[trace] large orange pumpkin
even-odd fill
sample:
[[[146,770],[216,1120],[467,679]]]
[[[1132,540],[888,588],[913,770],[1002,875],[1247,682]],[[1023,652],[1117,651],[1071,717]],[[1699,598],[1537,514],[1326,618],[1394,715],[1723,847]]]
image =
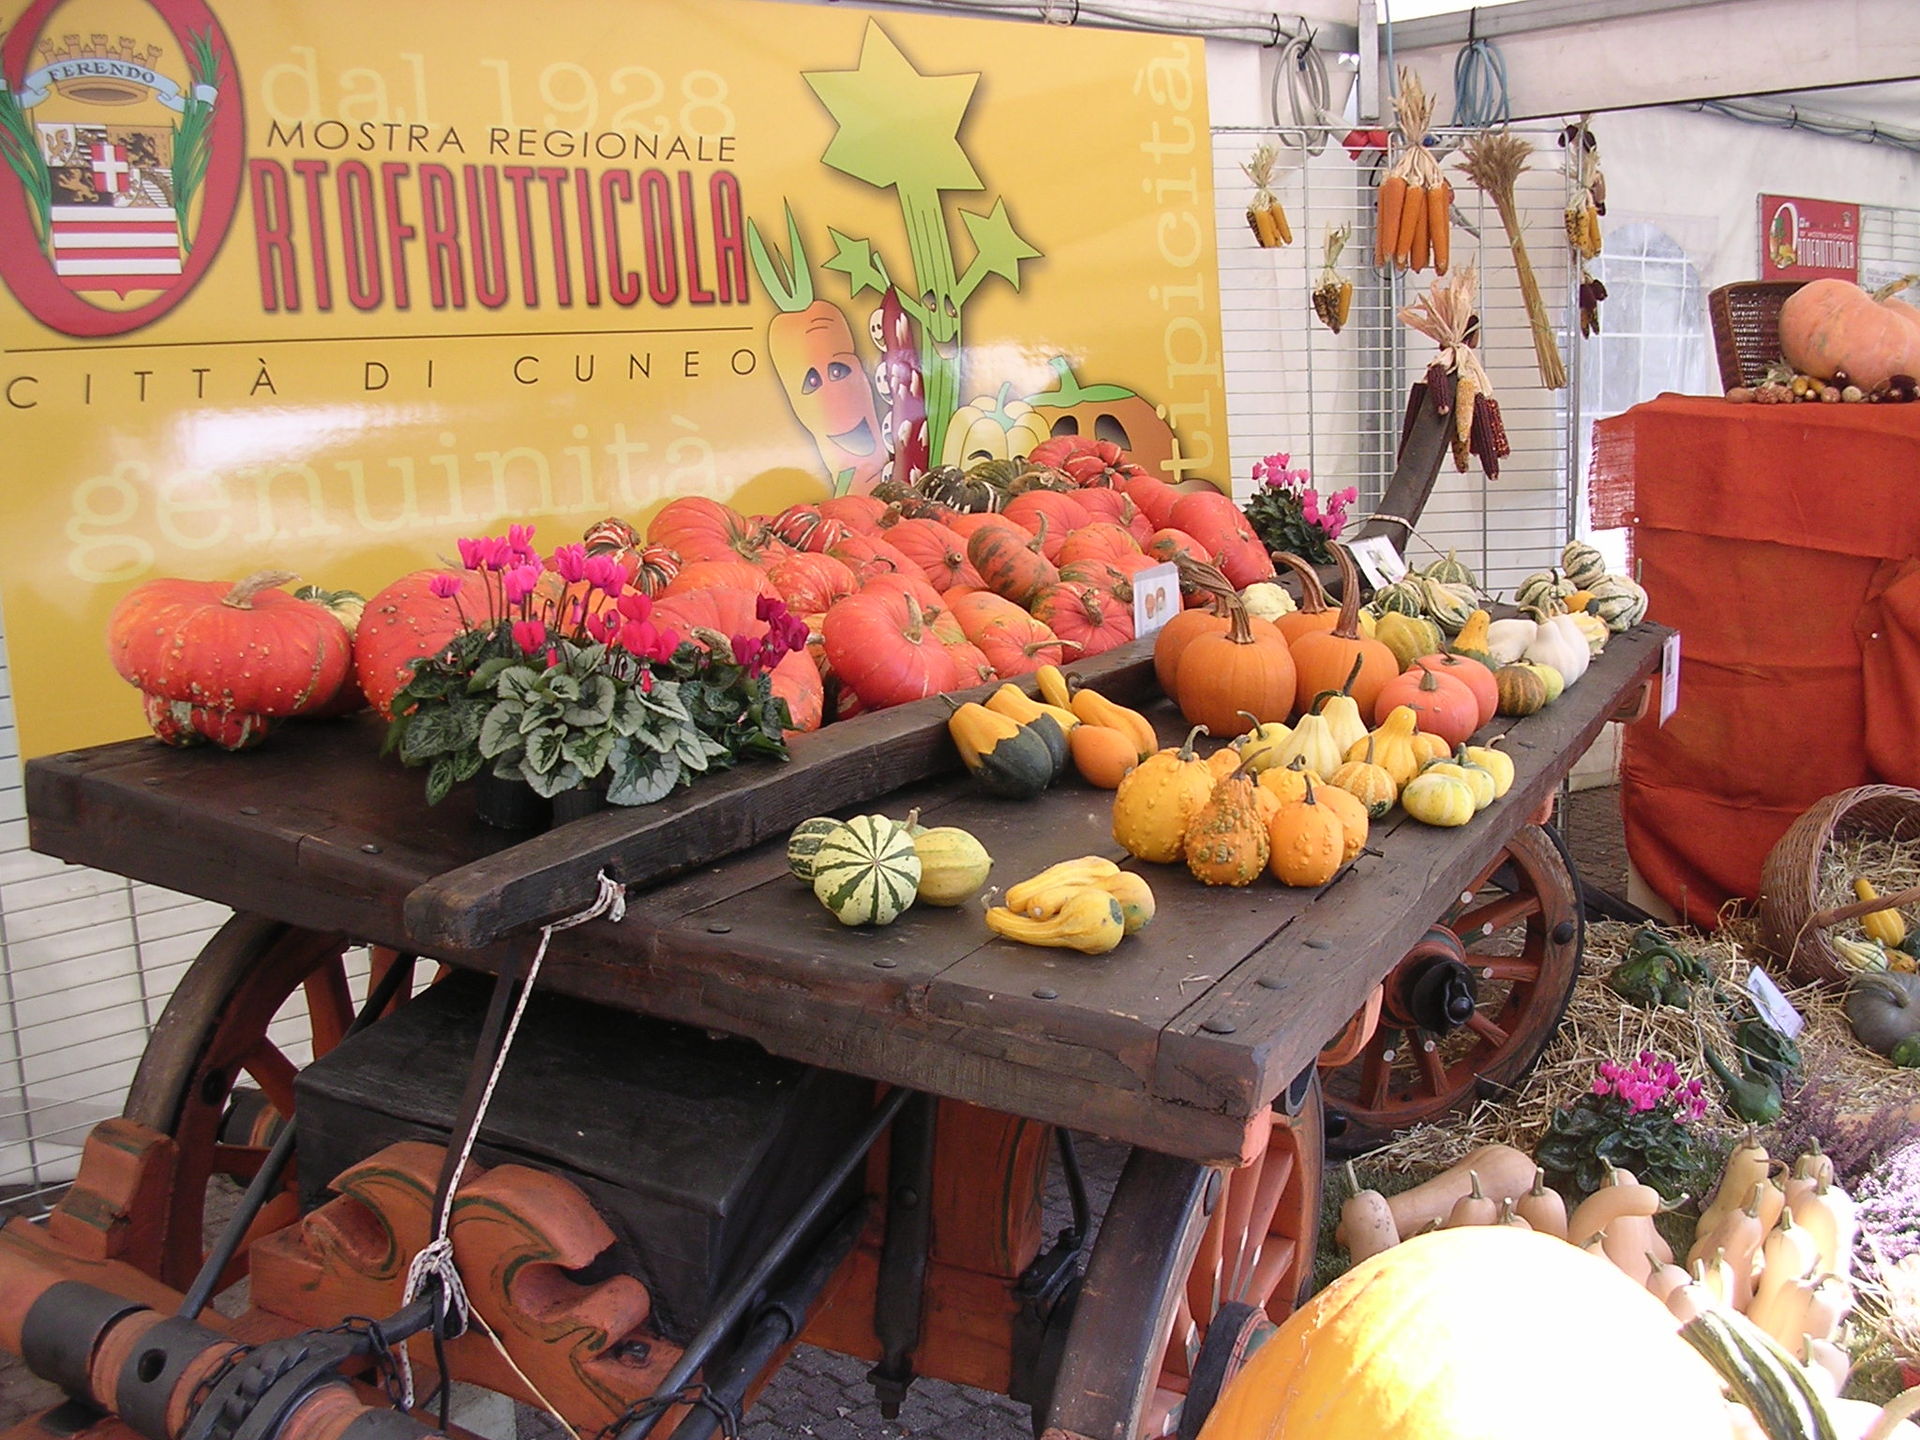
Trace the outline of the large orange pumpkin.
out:
[[[1560,1440],[1724,1440],[1732,1434],[1715,1372],[1679,1335],[1666,1307],[1609,1262],[1548,1235],[1505,1226],[1468,1226],[1413,1237],[1360,1263],[1291,1315],[1231,1381],[1199,1434],[1202,1440],[1525,1440],[1549,1434]]]
[[[109,617],[108,638],[111,660],[119,674],[147,694],[216,709],[274,718],[307,713],[332,701],[351,669],[352,641],[343,623],[323,606],[300,600],[276,588],[295,577],[284,572],[261,571],[237,583],[166,578],[144,582],[124,596]]]
[[[1177,660],[1173,694],[1186,720],[1204,726],[1214,735],[1230,735],[1238,728],[1242,714],[1251,714],[1258,723],[1285,722],[1293,712],[1297,682],[1295,662],[1277,632],[1255,635],[1245,608],[1236,597],[1227,600],[1227,629],[1195,635]]]
[[[732,558],[756,560],[765,546],[767,532],[731,508],[705,497],[689,496],[671,500],[650,519],[646,535],[647,543],[671,548],[686,562]]]
[[[1332,546],[1340,571],[1343,596],[1336,623],[1331,630],[1309,632],[1292,641],[1292,653],[1298,674],[1298,708],[1305,712],[1322,691],[1346,689],[1363,714],[1370,714],[1380,689],[1400,673],[1398,661],[1389,647],[1358,632],[1358,613],[1360,581],[1357,569],[1344,546]],[[1357,657],[1361,663],[1357,674],[1353,668]]]
[[[663,598],[654,605],[651,618],[656,627],[676,629],[683,639],[708,649],[707,631],[729,638],[739,634],[758,641],[770,626],[755,613],[760,595],[753,589],[715,585]],[[792,723],[789,733],[817,729],[823,720],[823,678],[812,657],[804,649],[784,655],[771,672],[771,691],[787,702]]]
[[[1896,373],[1920,377],[1920,327],[1892,306],[1851,282],[1831,277],[1809,282],[1785,300],[1778,319],[1782,356],[1800,372],[1828,378],[1843,370],[1851,383],[1870,390]]]
[[[868,708],[879,709],[954,689],[958,681],[954,658],[915,596],[904,589],[875,587],[844,599],[827,612],[823,627],[825,653],[841,683],[854,691]]]
[[[430,592],[433,577],[449,572],[427,569],[410,573],[389,585],[367,602],[354,636],[355,675],[371,706],[390,719],[392,698],[412,676],[411,661],[437,654],[471,621],[484,626],[489,618],[489,596],[482,575],[462,572],[461,588],[453,599],[441,599]]]

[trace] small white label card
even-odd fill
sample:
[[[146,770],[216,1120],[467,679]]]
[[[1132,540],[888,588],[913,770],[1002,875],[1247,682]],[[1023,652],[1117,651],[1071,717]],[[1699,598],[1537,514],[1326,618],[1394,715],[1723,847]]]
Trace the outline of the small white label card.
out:
[[[1805,1019],[1786,997],[1767,973],[1756,966],[1749,971],[1746,987],[1762,1017],[1774,1028],[1789,1039],[1796,1039],[1805,1026]]]
[[[1681,634],[1676,631],[1668,637],[1663,646],[1660,689],[1659,724],[1663,727],[1678,709],[1681,662]]]
[[[1408,565],[1386,535],[1375,535],[1356,540],[1348,547],[1352,556],[1373,588],[1377,590],[1397,581],[1407,575]]]
[[[1130,578],[1133,589],[1133,618],[1136,637],[1148,635],[1163,627],[1182,607],[1177,567],[1170,562],[1140,570]]]

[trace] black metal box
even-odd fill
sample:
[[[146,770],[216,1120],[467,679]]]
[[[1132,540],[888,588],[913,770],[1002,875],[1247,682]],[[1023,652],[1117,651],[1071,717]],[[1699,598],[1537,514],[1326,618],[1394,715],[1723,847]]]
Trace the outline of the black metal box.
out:
[[[745,1270],[857,1132],[872,1105],[872,1083],[772,1057],[752,1044],[540,992],[530,1000],[474,1154],[481,1165],[520,1163],[562,1174],[586,1192],[618,1238],[609,1260],[614,1269],[640,1276],[651,1289],[654,1321],[668,1338],[685,1341],[732,1277]],[[487,977],[455,973],[305,1069],[296,1080],[299,1175],[304,1206],[322,1204],[334,1176],[397,1140],[447,1142],[490,992]]]

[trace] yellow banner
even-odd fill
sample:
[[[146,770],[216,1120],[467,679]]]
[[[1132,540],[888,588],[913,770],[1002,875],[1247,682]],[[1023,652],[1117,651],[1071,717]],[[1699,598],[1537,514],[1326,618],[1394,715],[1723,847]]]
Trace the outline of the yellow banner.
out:
[[[549,545],[612,513],[640,524],[669,497],[707,494],[751,513],[880,481],[902,445],[938,465],[1063,428],[1119,440],[1164,479],[1223,478],[1227,459],[1202,46],[1195,40],[733,0],[398,5],[387,0],[0,0],[0,266],[6,480],[0,484],[0,593],[23,755],[139,733],[138,705],[105,659],[106,615],[134,583],[160,575],[231,578],[271,564],[328,587],[373,589],[510,520],[535,520]]]

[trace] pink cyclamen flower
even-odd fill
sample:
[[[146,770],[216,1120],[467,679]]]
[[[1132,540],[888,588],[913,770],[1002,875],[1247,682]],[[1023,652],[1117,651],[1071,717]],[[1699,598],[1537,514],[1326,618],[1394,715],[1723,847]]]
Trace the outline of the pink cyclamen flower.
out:
[[[568,584],[580,582],[584,577],[587,558],[583,544],[576,543],[559,547],[554,551],[552,558],[553,567]]]
[[[1608,1081],[1603,1078],[1597,1078],[1592,1082],[1591,1093],[1597,1097],[1604,1097],[1612,1094],[1612,1089]]]
[[[1327,539],[1331,540],[1336,539],[1342,534],[1347,525],[1348,517],[1343,513],[1336,512],[1326,517],[1321,520],[1321,527]]]
[[[476,538],[461,537],[455,542],[464,568],[471,571],[476,571],[482,568],[485,555],[484,541]]]
[[[642,672],[640,679],[640,687],[643,694],[650,694],[654,686],[654,676],[650,670]]]
[[[748,670],[750,674],[757,674],[760,657],[760,644],[746,635],[736,635],[731,638],[731,649],[735,662]]]
[[[618,611],[624,619],[636,621],[645,621],[650,618],[654,604],[646,594],[638,592],[632,592],[621,595],[617,601]]]
[[[542,572],[537,564],[522,564],[504,573],[503,586],[506,599],[509,604],[518,604],[534,591]]]
[[[517,525],[509,524],[508,544],[516,560],[523,562],[538,559],[530,543],[535,529],[534,525]]]
[[[531,656],[545,644],[547,636],[546,624],[538,620],[522,620],[514,622],[511,633],[514,641],[524,654]],[[549,663],[555,663],[551,658]]]
[[[429,590],[436,597],[445,600],[454,598],[460,593],[462,586],[461,578],[451,572],[438,572],[429,580]]]
[[[668,626],[659,631],[651,653],[651,658],[661,662],[670,661],[682,642],[678,631]]]
[[[645,620],[630,620],[619,626],[619,642],[624,649],[643,658],[653,658],[653,650],[658,641],[658,633],[652,624]]]
[[[607,593],[617,593],[625,584],[626,574],[616,561],[606,556],[594,556],[586,558],[583,567],[583,577],[590,588]]]
[[[584,627],[589,637],[597,643],[604,644],[612,643],[621,630],[621,622],[618,616],[608,613],[601,613],[589,617],[585,622]]]

